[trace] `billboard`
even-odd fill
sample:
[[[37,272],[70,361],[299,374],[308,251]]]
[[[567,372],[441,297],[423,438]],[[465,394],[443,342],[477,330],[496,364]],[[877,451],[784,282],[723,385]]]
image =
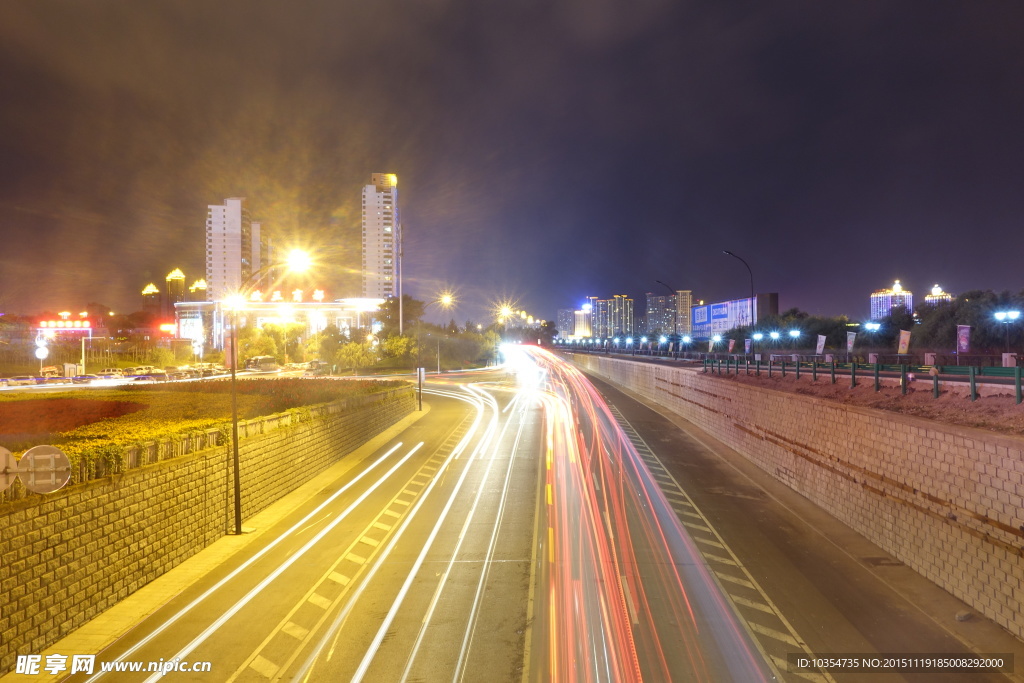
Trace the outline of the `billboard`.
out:
[[[692,337],[699,339],[705,339],[738,327],[750,325],[751,311],[757,320],[756,298],[752,307],[750,298],[740,299],[692,307],[691,311]]]

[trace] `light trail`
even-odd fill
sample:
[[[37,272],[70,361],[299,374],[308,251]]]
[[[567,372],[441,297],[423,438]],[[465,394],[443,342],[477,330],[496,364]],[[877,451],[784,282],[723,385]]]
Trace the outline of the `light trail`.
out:
[[[547,509],[550,539],[548,664],[551,681],[638,680],[748,681],[771,680],[771,672],[659,488],[632,443],[619,426],[600,394],[580,372],[544,349],[523,346],[521,364],[528,358],[546,372],[550,390],[545,401],[545,417],[551,440],[546,460]]]

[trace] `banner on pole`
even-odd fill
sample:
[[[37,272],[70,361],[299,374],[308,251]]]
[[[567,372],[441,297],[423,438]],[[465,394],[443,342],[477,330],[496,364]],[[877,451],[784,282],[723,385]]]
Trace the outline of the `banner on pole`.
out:
[[[850,353],[852,352],[857,334],[856,332],[847,332],[847,352]]]
[[[956,347],[958,353],[970,353],[970,332],[971,326],[967,325],[957,325],[957,332]]]
[[[909,347],[911,331],[907,330],[901,330],[900,333],[898,349],[898,354],[907,354],[909,351]]]
[[[713,340],[709,340],[709,353],[713,351],[714,346],[714,342]]]
[[[728,342],[728,352],[731,353],[733,352],[735,345],[735,339],[729,339]]]
[[[752,340],[750,338],[746,338],[745,341],[744,346],[746,355],[751,353],[752,344]]]
[[[826,341],[826,335],[818,335],[817,338],[816,354],[820,355],[823,353]]]

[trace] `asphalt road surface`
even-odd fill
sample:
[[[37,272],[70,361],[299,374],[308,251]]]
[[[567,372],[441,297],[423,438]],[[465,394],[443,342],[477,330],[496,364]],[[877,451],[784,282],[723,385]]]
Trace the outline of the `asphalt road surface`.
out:
[[[47,651],[97,655],[96,673],[71,675],[73,681],[641,681],[862,681],[867,674],[790,669],[787,658],[835,653],[1022,653],[1021,643],[981,617],[955,620],[967,608],[696,429],[581,373],[542,349],[523,348],[509,353],[506,366],[488,371],[439,375],[428,382],[423,413],[417,413],[271,509],[245,522],[250,534],[225,538]],[[1007,681],[1001,674],[870,673],[871,681]],[[210,671],[101,672],[100,667],[151,663],[210,662]]]

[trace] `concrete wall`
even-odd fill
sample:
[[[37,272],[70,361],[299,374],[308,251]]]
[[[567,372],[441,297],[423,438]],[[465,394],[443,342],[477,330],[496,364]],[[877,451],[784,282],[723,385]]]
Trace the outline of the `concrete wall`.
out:
[[[233,529],[233,493],[228,444],[180,455],[181,443],[153,444],[126,454],[127,469],[122,473],[75,485],[45,496],[32,494],[0,505],[0,672],[13,669],[16,654],[35,654]],[[414,410],[417,403],[411,386],[372,396],[357,397],[311,410],[301,421],[289,414],[240,422],[240,452],[244,517],[251,516],[290,492]]]
[[[1022,639],[1024,631],[1024,439],[866,408],[852,407],[812,397],[758,388],[699,371],[580,354],[570,357],[578,366],[663,406],[700,427],[877,544],[885,550]]]

